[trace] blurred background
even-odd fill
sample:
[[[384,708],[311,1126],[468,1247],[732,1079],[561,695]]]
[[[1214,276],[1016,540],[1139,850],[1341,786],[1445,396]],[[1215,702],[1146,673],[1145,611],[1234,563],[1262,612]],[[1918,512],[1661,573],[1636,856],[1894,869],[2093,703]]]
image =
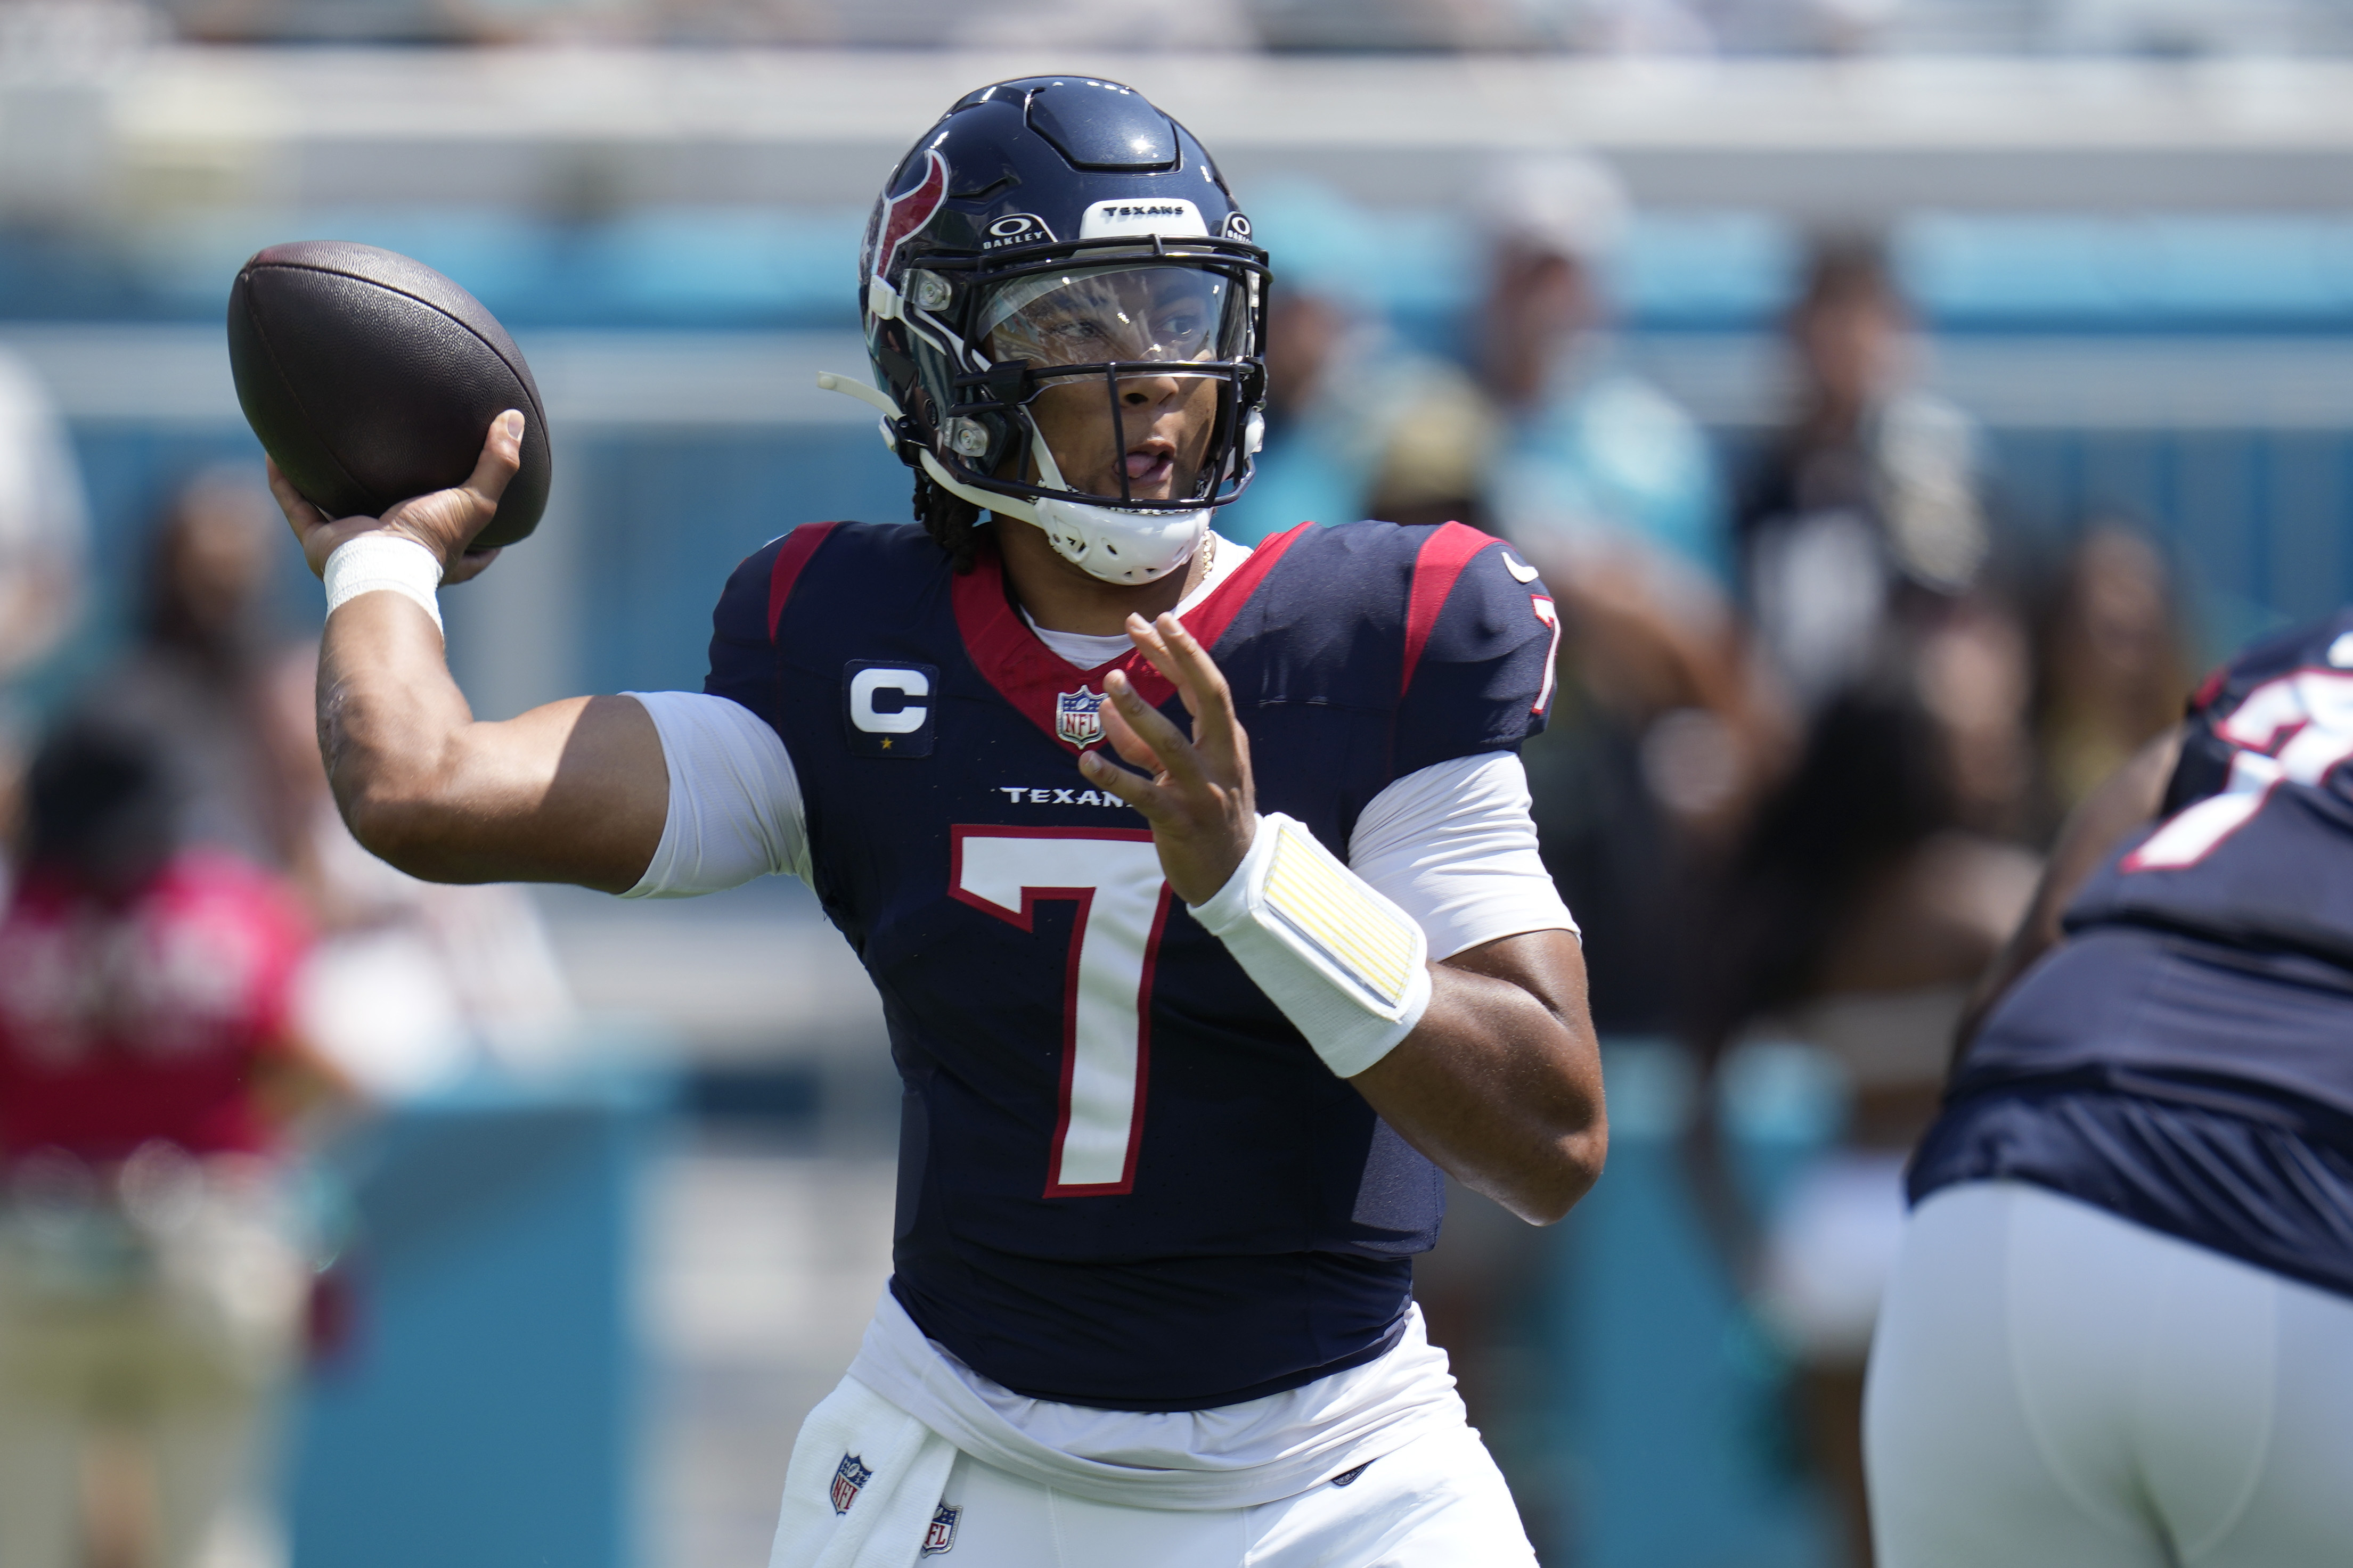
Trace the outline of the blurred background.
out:
[[[1929,1117],[1962,994],[2020,910],[2057,822],[2240,640],[2347,601],[2353,548],[2353,4],[2326,0],[0,0],[0,789],[18,894],[0,942],[0,1009],[60,1030],[42,922],[56,817],[99,730],[169,786],[178,855],[259,868],[301,918],[247,1043],[325,1087],[229,1152],[259,1162],[246,1186],[148,1157],[17,1175],[0,1242],[111,1301],[138,1289],[90,1259],[231,1247],[189,1215],[228,1213],[303,1282],[250,1321],[205,1418],[252,1455],[238,1507],[205,1528],[207,1565],[512,1563],[712,1568],[763,1563],[791,1434],[848,1361],[886,1271],[895,1094],[873,992],[797,882],[651,909],[569,889],[427,889],[370,860],[336,825],[309,740],[308,680],[322,599],[270,510],[228,382],[220,317],[236,267],[265,243],[333,237],[410,252],[469,287],[515,331],[546,395],[558,467],[546,522],[492,574],[445,596],[452,661],[479,713],[500,718],[565,693],[699,686],[711,604],[734,561],[805,519],[906,516],[908,479],[816,370],[862,372],[851,270],[873,191],[922,127],[971,85],[1054,69],[1136,85],[1214,147],[1276,267],[1271,432],[1261,477],[1220,528],[1250,539],[1302,521],[1461,519],[1513,538],[1558,593],[1567,630],[1554,725],[1526,753],[1550,865],[1584,924],[1617,1135],[1608,1178],[1568,1223],[1538,1234],[1461,1193],[1419,1290],[1549,1566],[1831,1568],[1862,1563],[1854,1405],[1910,1144]],[[76,1403],[11,1388],[0,1353],[0,1442],[79,1445],[87,1568],[150,1563],[176,1529],[169,1444],[180,1381]],[[38,1312],[0,1289],[0,1352]]]

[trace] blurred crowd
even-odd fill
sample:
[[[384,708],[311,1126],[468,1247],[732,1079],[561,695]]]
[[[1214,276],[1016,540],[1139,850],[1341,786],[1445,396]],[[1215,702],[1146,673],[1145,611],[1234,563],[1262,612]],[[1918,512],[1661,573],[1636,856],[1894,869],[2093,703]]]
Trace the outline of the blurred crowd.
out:
[[[2241,55],[2353,48],[2353,18],[2339,0],[2019,0],[1993,6],[1976,0],[0,0],[0,50],[118,47],[174,37],[196,42],[613,42],[874,47],[1033,47],[1363,53],[1552,53],[1596,56],[1846,56],[1864,53]]]
[[[302,1156],[370,1105],[443,1089],[489,1063],[528,1070],[560,1041],[569,1001],[533,910],[517,888],[434,888],[404,877],[360,850],[336,816],[311,727],[313,644],[278,630],[271,582],[289,557],[274,507],[253,472],[198,471],[168,496],[138,561],[128,636],[79,682],[16,681],[74,633],[100,595],[86,556],[79,483],[64,433],[29,375],[0,358],[0,1568],[276,1568],[285,1559],[269,1505],[275,1419],[297,1369],[346,1321],[338,1228]]]

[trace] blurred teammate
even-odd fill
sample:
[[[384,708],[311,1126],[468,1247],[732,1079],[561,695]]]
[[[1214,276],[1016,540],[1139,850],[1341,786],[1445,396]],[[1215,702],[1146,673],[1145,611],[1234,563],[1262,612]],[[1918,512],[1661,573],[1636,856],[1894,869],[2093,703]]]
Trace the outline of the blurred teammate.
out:
[[[0,1568],[161,1568],[270,1560],[257,1466],[265,1450],[272,1401],[291,1363],[308,1279],[269,1177],[282,1119],[340,1083],[289,1031],[290,984],[306,940],[289,897],[260,873],[215,852],[176,850],[173,799],[153,751],[120,732],[84,724],[46,745],[32,771],[25,876],[0,927],[0,1153],[6,1187],[0,1216]]]
[[[2200,689],[2186,724],[2151,743],[2085,804],[2063,838],[2031,910],[1982,992],[1939,1119],[1911,1166],[1914,1214],[1873,1352],[1865,1426],[1874,1531],[1883,1568],[2285,1568],[2345,1561],[2353,1545],[2353,611],[2251,647]]]
[[[1410,1304],[1411,1258],[1435,1239],[1443,1166],[1533,1222],[1558,1218],[1598,1174],[1605,1131],[1575,928],[1539,865],[1515,749],[1549,706],[1555,618],[1536,574],[1497,542],[1461,526],[1296,528],[1250,550],[1218,539],[1209,518],[1246,481],[1261,424],[1263,255],[1198,143],[1130,89],[1042,77],[984,89],[955,104],[895,172],[870,225],[860,283],[879,388],[832,379],[879,407],[891,447],[918,470],[915,524],[809,524],[741,565],[719,603],[708,693],[571,700],[500,724],[473,723],[444,666],[432,590],[482,565],[461,552],[514,468],[520,415],[498,421],[470,483],[367,519],[327,521],[280,482],[280,501],[329,586],[319,706],[332,781],[360,840],[410,871],[448,880],[550,878],[642,896],[694,894],[785,870],[807,879],[882,992],[905,1091],[894,1277],[850,1374],[806,1424],[789,1470],[774,1563],[899,1562],[952,1550],[958,1565],[1531,1563],[1509,1500]]]

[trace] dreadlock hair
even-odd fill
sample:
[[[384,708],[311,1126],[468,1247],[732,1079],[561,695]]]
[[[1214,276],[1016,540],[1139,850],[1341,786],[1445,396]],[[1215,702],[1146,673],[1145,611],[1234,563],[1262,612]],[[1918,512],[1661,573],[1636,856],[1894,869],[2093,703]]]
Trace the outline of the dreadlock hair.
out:
[[[954,572],[964,574],[973,569],[979,544],[978,521],[983,509],[935,483],[926,473],[916,471],[913,500],[914,516],[935,542],[951,557]]]

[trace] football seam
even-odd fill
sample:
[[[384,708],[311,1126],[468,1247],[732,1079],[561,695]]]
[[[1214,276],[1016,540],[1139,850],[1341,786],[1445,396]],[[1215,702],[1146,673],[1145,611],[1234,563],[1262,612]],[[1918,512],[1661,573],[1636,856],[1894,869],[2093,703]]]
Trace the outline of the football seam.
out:
[[[360,282],[410,300],[440,315],[460,328],[500,360],[529,402],[542,436],[545,439],[545,413],[533,378],[497,346],[469,323],[434,301],[405,289],[371,278],[337,268],[300,262],[274,261],[261,264],[262,268],[310,271],[319,275]]]
[[[305,426],[324,454],[355,491],[373,497],[375,489],[357,479],[332,445],[318,428],[318,424],[278,354],[269,329],[264,321],[259,298],[248,289],[247,317],[277,374],[280,384],[301,415]]]

